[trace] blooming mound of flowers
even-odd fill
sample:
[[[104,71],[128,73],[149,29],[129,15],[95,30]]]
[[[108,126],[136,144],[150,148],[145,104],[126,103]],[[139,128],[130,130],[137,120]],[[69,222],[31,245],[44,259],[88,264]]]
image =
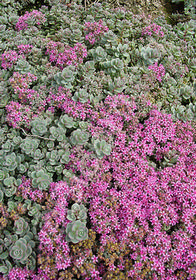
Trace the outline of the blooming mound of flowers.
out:
[[[12,0],[2,2],[3,11],[0,15],[1,20],[0,29],[0,116],[1,120],[0,141],[0,280],[7,280],[101,280],[122,279],[192,280],[196,279],[196,97],[195,62],[195,17],[183,24],[171,27],[162,16],[153,20],[150,16],[134,14],[124,8],[113,9],[106,3],[90,5],[87,9],[75,0],[68,4],[61,1],[50,0],[38,10],[34,9],[21,13],[26,1],[17,2]]]

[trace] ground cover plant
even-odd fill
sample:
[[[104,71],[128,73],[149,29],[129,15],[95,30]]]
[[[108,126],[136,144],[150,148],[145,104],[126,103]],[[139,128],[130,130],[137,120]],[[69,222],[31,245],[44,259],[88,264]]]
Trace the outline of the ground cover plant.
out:
[[[196,77],[195,39],[196,21],[193,15],[189,21],[172,26],[162,16],[155,19],[143,14],[136,15],[122,7],[113,9],[106,3],[95,3],[87,8],[77,1],[44,1],[45,5],[22,12],[26,1],[3,0],[0,4],[0,115],[1,119],[0,142],[0,280],[26,280],[75,279],[83,280],[131,279],[196,280]]]

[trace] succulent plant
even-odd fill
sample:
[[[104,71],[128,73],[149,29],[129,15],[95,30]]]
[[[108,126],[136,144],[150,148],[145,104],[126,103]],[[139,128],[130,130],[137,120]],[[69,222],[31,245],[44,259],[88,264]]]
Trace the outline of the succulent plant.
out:
[[[63,179],[65,182],[69,182],[69,180],[75,176],[72,170],[71,169],[67,170],[68,169],[63,169],[63,176],[64,174]]]
[[[61,164],[54,166],[54,168],[55,171],[54,171],[58,176],[58,180],[62,180],[63,166],[64,165]]]
[[[0,181],[4,180],[5,178],[6,176],[7,178],[8,174],[7,170],[6,170],[2,168],[2,170],[0,170]]]
[[[161,161],[161,166],[164,167],[171,167],[175,164],[177,163],[179,155],[178,155],[177,151],[173,150],[172,151],[170,150],[168,154],[164,156],[162,163]]]
[[[17,179],[17,180],[13,177],[12,176],[10,177],[5,178],[3,182],[6,187],[4,188],[3,186],[3,190],[5,194],[5,196],[10,197],[14,195],[16,193],[17,187],[18,186],[22,183],[21,179]]]
[[[67,128],[73,128],[71,127],[75,128],[77,125],[75,121],[73,121],[73,118],[68,116],[67,114],[63,114],[62,116],[61,114],[60,120],[59,118],[58,125],[59,127],[64,129]]]
[[[82,37],[82,31],[78,28],[76,29],[72,29],[72,31],[70,35],[70,38],[69,38],[71,42],[77,43],[78,42],[82,43],[84,41]]]
[[[18,72],[22,74],[25,74],[29,72],[33,72],[32,71],[30,64],[26,61],[21,59],[19,60],[18,60],[16,65],[15,66],[15,72]]]
[[[82,103],[84,103],[88,101],[89,100],[89,96],[87,91],[84,89],[79,89],[79,90],[75,92],[73,98],[72,96],[72,100],[76,101],[76,102],[78,101]]]
[[[16,185],[16,179],[12,176],[5,178],[3,182],[5,186],[8,186],[9,187],[13,185]]]
[[[78,129],[76,130],[75,130],[71,133],[70,140],[73,146],[74,145],[84,145],[88,142],[90,135],[88,132],[84,131],[80,130],[82,129]]]
[[[2,145],[2,149],[5,151],[3,152],[9,152],[13,150],[12,144],[10,140],[8,140]]]
[[[123,61],[118,58],[115,58],[110,61],[102,62],[101,65],[107,74],[111,75],[112,76],[118,73],[122,70],[123,70],[124,66],[124,65]]]
[[[77,243],[81,241],[89,239],[88,238],[88,230],[85,223],[80,221],[81,220],[78,220],[67,224],[66,231],[66,238],[67,242]]]
[[[3,232],[4,236],[5,236],[4,239],[4,245],[7,249],[8,248],[14,243],[18,240],[18,236],[15,234],[11,234],[10,231],[9,231],[5,229]]]
[[[48,141],[47,146],[48,151],[52,151],[54,148],[54,141]],[[50,139],[51,139],[51,138],[50,137]],[[45,151],[45,150],[44,149],[44,151]]]
[[[85,65],[80,65],[81,73],[84,74],[84,73],[88,75],[88,76],[92,76],[96,70],[95,65],[95,63],[92,59],[91,61],[87,61],[83,64]]]
[[[33,187],[37,188],[41,190],[47,190],[52,180],[51,177],[52,176],[48,174],[45,170],[41,169],[42,170],[36,171],[31,172],[32,183]]]
[[[0,99],[0,108],[3,108],[7,106],[5,105],[7,105],[10,98],[9,94],[6,92],[6,88],[4,88],[4,92],[1,94]],[[0,85],[0,93],[1,91],[1,83]]]
[[[6,197],[11,197],[15,194],[17,190],[16,186],[12,185],[14,186],[9,187],[5,189],[4,188],[4,192]]]
[[[7,136],[8,127],[6,126],[2,126],[2,128],[0,130],[0,142],[1,146],[6,140],[7,138],[6,134]]]
[[[73,221],[80,220],[81,222],[85,222],[87,218],[87,208],[82,204],[79,205],[78,203],[74,203],[71,208],[71,210],[68,210],[67,215],[67,219],[71,221]]]
[[[1,273],[5,276],[7,276],[11,270],[13,266],[12,265],[8,260],[5,260],[3,263],[3,265],[0,265],[0,273]]]
[[[52,150],[51,152],[47,152],[46,155],[46,157],[49,161],[51,165],[57,165],[60,158],[60,157],[57,150]]]
[[[23,174],[28,170],[29,164],[26,162],[22,164],[19,164],[18,169],[21,174]]]
[[[34,203],[32,206],[28,205],[29,206],[28,209],[29,207],[28,215],[32,217],[31,222],[32,225],[35,226],[40,222],[40,218],[42,217],[41,211],[41,207],[38,203]]]
[[[30,270],[35,271],[36,267],[36,253],[33,251],[31,255],[26,259],[27,260],[22,263],[24,263],[27,270]]]
[[[125,78],[119,77],[118,78],[114,77],[114,81],[110,80],[108,82],[108,90],[107,94],[111,95],[112,94],[117,94],[123,92],[123,90],[127,88],[126,83],[126,76]]]
[[[36,149],[34,153],[32,153],[33,158],[36,162],[37,161],[41,159],[44,158],[45,154],[43,153],[41,149]]]
[[[28,137],[24,139],[20,145],[20,147],[24,153],[26,153],[28,155],[35,152],[35,151],[38,147],[39,146],[40,140],[37,139],[33,139],[29,137]]]
[[[191,121],[191,120],[195,121],[196,119],[196,105],[194,105],[191,103],[190,102],[188,106],[186,106],[186,116],[187,120]]]
[[[91,50],[92,55],[96,63],[97,62],[102,62],[106,60],[107,54],[104,49],[100,46],[99,46],[95,49]]]
[[[3,260],[7,259],[9,255],[9,253],[7,249],[5,252],[4,250],[4,252],[0,254],[0,259]]]
[[[20,239],[16,241],[9,251],[10,256],[15,260],[19,262],[23,262],[24,261],[30,256],[32,252],[32,248],[31,247],[28,243],[25,238],[20,238]]]
[[[182,105],[179,105],[175,106],[171,106],[171,110],[172,114],[174,120],[179,119],[183,120],[184,121],[185,121],[185,117],[186,107]]]
[[[62,86],[70,89],[73,87],[72,83],[74,82],[75,78],[75,68],[72,66],[68,66],[64,68],[62,72],[57,72],[59,73],[55,74],[54,79],[56,83],[58,86]]]
[[[29,227],[28,222],[25,221],[24,218],[20,217],[19,219],[15,221],[14,226],[14,232],[17,234],[22,236],[26,234],[27,232],[28,230],[29,232]]]
[[[22,142],[22,138],[19,136],[15,136],[12,140],[12,144],[14,147],[18,147],[21,143]]]
[[[16,210],[17,206],[17,202],[16,202],[11,199],[12,200],[9,200],[7,204],[8,208],[8,212],[11,212],[12,210]]]
[[[10,154],[5,157],[4,167],[5,165],[9,171],[14,171],[16,168],[18,164],[16,160],[16,155],[14,152]]]
[[[184,100],[189,100],[191,97],[196,99],[196,97],[194,93],[193,88],[187,85],[183,87],[182,86],[179,90],[179,93],[182,97]]]
[[[85,121],[81,121],[80,123],[79,121],[79,126],[81,130],[88,130],[89,122]]]
[[[50,139],[59,141],[60,142],[65,140],[66,138],[66,128],[58,126],[58,127],[53,126],[51,127],[50,128]]]
[[[46,121],[38,118],[37,118],[31,122],[32,129],[31,130],[32,134],[35,135],[42,136],[47,133],[47,125]]]
[[[60,149],[62,150],[58,150],[58,154],[60,158],[60,162],[63,164],[68,163],[70,159],[69,157],[70,155],[70,151],[68,150]]]
[[[104,33],[102,37],[101,38],[100,43],[101,45],[105,45],[105,48],[108,49],[112,46],[117,47],[118,43],[118,36],[111,30],[107,31],[109,32]]]
[[[101,140],[101,141],[98,139],[92,139],[92,142],[93,148],[95,151],[98,158],[101,159],[106,155],[110,155],[111,151],[111,149],[112,149],[110,144],[108,144],[105,140]]]
[[[140,53],[141,56],[144,62],[144,64],[148,66],[153,64],[158,61],[161,56],[161,55],[157,49],[154,49],[148,46],[146,47],[142,47]]]
[[[154,246],[160,265],[171,278],[188,279],[195,273],[194,268],[193,252],[187,247],[177,260],[175,253],[178,244],[175,240],[174,231],[182,233],[178,239],[191,241],[193,222],[190,218],[191,187],[194,181],[194,148],[195,136],[193,132],[196,118],[195,45],[195,17],[188,16],[187,21],[171,26],[163,16],[156,18],[132,13],[130,9],[122,8],[112,9],[108,3],[95,3],[83,8],[84,0],[44,0],[40,9],[43,15],[39,22],[39,11],[26,21],[26,30],[22,25],[23,14],[26,8],[32,10],[40,4],[38,0],[0,0],[0,50],[0,205],[0,278],[8,275],[13,266],[15,270],[15,278],[20,278],[23,269],[34,270],[30,276],[23,277],[40,279],[44,273],[48,279],[78,279],[92,275],[92,269],[99,269],[102,264],[105,269],[98,272],[101,279],[108,274],[110,279],[126,279],[131,268],[132,278],[150,279],[160,277],[158,268],[137,271],[137,261],[127,260],[126,252],[130,251],[130,239],[135,239],[136,259],[140,259],[139,253],[140,239],[145,243],[145,230],[135,221],[144,215],[148,221],[157,217],[162,226],[161,234],[168,234],[172,245],[168,248],[172,261],[166,265]],[[140,185],[133,183],[139,179],[143,188],[149,185],[148,196],[152,196],[153,186],[159,181],[159,187],[156,191],[157,200],[165,210],[161,218],[154,210],[153,217],[134,210],[130,197],[133,189],[128,187],[134,184],[134,194],[140,198],[141,204],[147,202],[142,197]],[[104,25],[110,30],[98,36],[100,30],[96,28],[86,37],[84,23],[94,28],[100,19],[104,19]],[[131,212],[139,233],[136,237],[134,231],[124,239],[128,227],[126,213]],[[107,266],[109,258],[113,260],[115,265],[126,264],[126,269],[120,269],[119,276]],[[162,189],[161,180],[168,177],[163,186],[165,193],[175,191],[177,185],[177,190],[183,201],[175,200],[175,196],[165,196]],[[185,166],[188,168],[186,190],[172,178],[184,178]],[[64,256],[61,244],[65,238],[74,244],[67,248],[69,256]],[[102,253],[94,229],[99,233],[101,239],[109,236]],[[158,146],[154,139],[160,133],[167,142]],[[126,160],[131,160],[133,156],[137,159],[130,162],[137,175],[131,174]],[[118,242],[113,244],[112,239],[118,239],[120,235],[125,241],[121,250]],[[65,207],[65,218],[58,211],[58,207],[71,205],[70,210]],[[92,254],[101,258],[101,263],[92,264]],[[163,74],[158,66],[162,65],[165,70],[164,78],[160,81],[156,77]],[[176,209],[182,209],[181,213],[175,213],[171,202],[174,197]],[[189,227],[181,221],[184,214],[188,215]],[[165,115],[160,117],[162,109],[166,113],[172,115],[173,122]],[[126,188],[117,174],[123,168],[122,181],[126,180]],[[184,5],[187,16],[189,3],[195,0],[187,0]],[[78,265],[81,256],[85,256],[84,265]],[[36,82],[31,82],[32,73],[36,74]],[[99,191],[99,182],[102,190],[98,198],[94,197]],[[21,31],[14,26],[21,21]],[[62,267],[72,259],[67,270]],[[19,78],[11,80],[17,70]],[[87,203],[91,219],[87,220]],[[190,123],[180,125],[179,119]],[[152,136],[150,130],[154,136],[149,144],[147,140]],[[88,44],[83,48],[78,42]],[[154,230],[148,226],[149,235]],[[145,135],[144,142],[138,135]],[[164,168],[164,172],[160,172],[157,167]],[[182,173],[172,177],[173,172]],[[116,252],[120,250],[120,254],[113,254],[114,248]],[[170,151],[166,153],[166,147],[170,147]],[[182,208],[182,203],[186,204],[186,209]],[[45,241],[44,234],[51,246]],[[186,129],[190,144],[186,138]],[[190,260],[187,266],[186,256]],[[52,243],[55,247],[52,253]],[[168,136],[176,134],[174,138]],[[118,191],[122,194],[119,198]],[[47,19],[43,24],[43,18]]]

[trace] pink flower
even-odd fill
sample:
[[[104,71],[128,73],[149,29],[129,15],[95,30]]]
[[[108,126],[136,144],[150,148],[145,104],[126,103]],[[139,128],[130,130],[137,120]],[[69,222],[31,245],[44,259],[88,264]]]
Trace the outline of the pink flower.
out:
[[[162,80],[162,78],[165,74],[165,70],[163,65],[161,64],[158,66],[157,62],[155,62],[154,65],[151,65],[147,68],[154,71],[153,72],[156,74],[156,77],[159,82],[163,81]]]
[[[23,16],[19,17],[19,19],[15,26],[17,31],[24,30],[24,29],[28,29],[28,21],[30,18],[33,19],[34,23],[38,25],[39,26],[40,24],[45,22],[46,20],[46,19],[43,13],[40,12],[36,10],[34,10],[31,12],[30,13],[26,11],[26,12]]]
[[[103,22],[100,18],[99,22],[85,22],[85,26],[84,30],[86,34],[85,36],[85,40],[89,41],[89,42],[92,46],[95,42],[100,40],[101,36],[102,35],[109,30],[107,26],[103,26]]]

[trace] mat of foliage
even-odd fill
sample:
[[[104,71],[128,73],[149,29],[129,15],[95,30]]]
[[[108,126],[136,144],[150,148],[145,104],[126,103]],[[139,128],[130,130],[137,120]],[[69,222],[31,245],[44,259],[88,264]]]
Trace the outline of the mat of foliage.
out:
[[[0,280],[28,280],[73,279],[85,280],[114,279],[192,280],[196,278],[196,96],[195,17],[185,23],[171,27],[162,16],[152,21],[151,16],[135,15],[122,8],[112,9],[106,4],[95,3],[86,9],[78,2],[65,3],[50,1],[48,5],[21,13],[26,1],[3,0],[0,4],[0,113],[1,121],[0,142]]]

